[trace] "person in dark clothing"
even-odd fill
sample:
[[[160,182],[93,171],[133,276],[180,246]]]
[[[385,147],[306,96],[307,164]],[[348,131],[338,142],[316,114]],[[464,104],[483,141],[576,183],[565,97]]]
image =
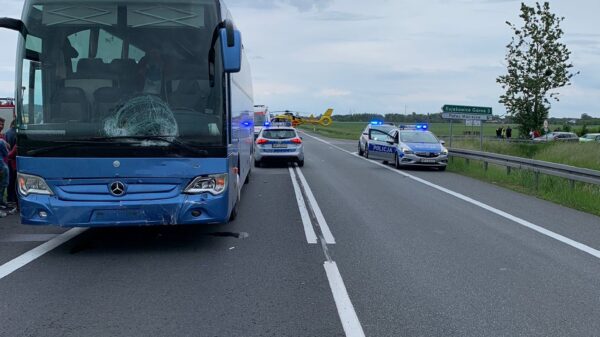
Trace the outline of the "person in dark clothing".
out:
[[[508,126],[506,130],[506,138],[509,139],[512,137],[512,130],[510,126]]]
[[[11,149],[15,146],[16,142],[16,133],[15,120],[13,120],[10,125],[10,128],[6,131],[5,135],[5,139],[6,141],[9,145]]]
[[[9,176],[7,192],[7,201],[11,206],[16,205],[17,201],[16,186],[16,156],[17,152],[16,143],[16,132],[15,123],[14,119],[11,123],[10,127],[5,134],[5,139],[9,146],[9,152],[7,157],[7,161],[9,172]]]
[[[496,130],[496,134],[497,138],[501,138],[502,136],[502,127],[498,127]]]

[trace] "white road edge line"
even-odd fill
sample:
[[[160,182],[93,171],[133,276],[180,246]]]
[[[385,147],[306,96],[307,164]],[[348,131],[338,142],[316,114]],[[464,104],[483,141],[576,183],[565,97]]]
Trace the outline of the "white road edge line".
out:
[[[378,162],[356,155],[351,152],[330,143],[317,137],[304,133],[306,135],[319,141],[329,145],[341,151],[374,164],[411,179],[453,196],[467,202],[496,214],[530,229],[554,239],[595,257],[600,259],[600,251],[591,247],[546,229],[542,227],[498,209],[484,203],[480,202],[462,194],[458,193],[415,176],[406,173]]]
[[[310,187],[307,182],[304,176],[299,167],[294,163],[294,168],[296,172],[300,179],[302,185],[304,186],[307,197],[311,207],[314,212],[317,219],[318,224],[321,230],[324,239],[327,244],[336,244],[335,239],[332,233],[329,228],[327,223],[315,198]]]
[[[337,262],[331,261],[324,262],[324,266],[329,283],[344,331],[346,337],[363,337],[365,336],[360,322],[355,311],[348,294],[342,278],[336,263]]]
[[[23,254],[0,266],[0,280],[17,270],[52,250],[87,230],[87,228],[73,228]]]
[[[317,237],[311,222],[306,205],[299,186],[296,180],[296,176],[292,167],[288,167],[294,190],[304,229],[306,239],[309,244],[317,244]]]

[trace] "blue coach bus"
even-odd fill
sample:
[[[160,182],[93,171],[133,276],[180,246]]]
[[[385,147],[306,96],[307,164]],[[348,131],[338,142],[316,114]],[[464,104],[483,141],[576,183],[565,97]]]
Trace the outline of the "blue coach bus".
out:
[[[230,13],[220,0],[26,0],[21,20],[6,18],[0,19],[0,26],[20,32],[17,56],[16,86],[18,166],[17,184],[22,222],[26,224],[93,227],[104,226],[225,223],[236,216],[243,183],[248,181],[253,157],[253,97],[250,70],[243,50],[240,32],[235,28]]]

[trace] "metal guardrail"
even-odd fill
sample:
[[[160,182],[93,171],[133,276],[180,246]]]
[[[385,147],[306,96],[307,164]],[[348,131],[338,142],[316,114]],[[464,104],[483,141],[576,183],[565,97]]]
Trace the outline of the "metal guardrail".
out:
[[[452,148],[448,150],[451,156],[481,161],[485,162],[485,167],[487,170],[487,163],[491,163],[497,165],[507,167],[507,173],[510,174],[511,168],[528,170],[536,173],[536,182],[540,173],[553,176],[565,178],[571,181],[572,188],[575,181],[598,185],[600,185],[600,171],[582,168],[561,164],[524,158],[493,153],[470,150]]]

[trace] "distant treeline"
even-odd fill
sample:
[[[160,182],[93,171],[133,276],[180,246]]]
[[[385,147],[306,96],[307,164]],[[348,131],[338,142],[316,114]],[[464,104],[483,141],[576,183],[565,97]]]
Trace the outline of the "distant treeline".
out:
[[[347,122],[367,122],[375,120],[397,123],[405,123],[428,122],[441,122],[445,121],[441,118],[441,114],[439,113],[427,115],[428,114],[417,114],[415,113],[407,115],[401,114],[378,114],[360,113],[362,114],[340,115],[332,115],[334,121]]]
[[[432,123],[445,122],[448,121],[441,118],[441,113],[423,114],[412,113],[412,114],[385,114],[359,113],[358,114],[338,115],[335,114],[332,116],[334,121],[345,122],[367,122],[375,120],[397,123],[407,123],[428,122]],[[576,125],[600,125],[600,118],[593,118],[584,114],[581,119],[569,118],[549,118],[548,120],[549,124],[556,125],[564,125],[571,124],[574,120]],[[502,119],[498,116],[494,116],[493,120],[500,123],[512,124],[513,122],[509,116]]]

